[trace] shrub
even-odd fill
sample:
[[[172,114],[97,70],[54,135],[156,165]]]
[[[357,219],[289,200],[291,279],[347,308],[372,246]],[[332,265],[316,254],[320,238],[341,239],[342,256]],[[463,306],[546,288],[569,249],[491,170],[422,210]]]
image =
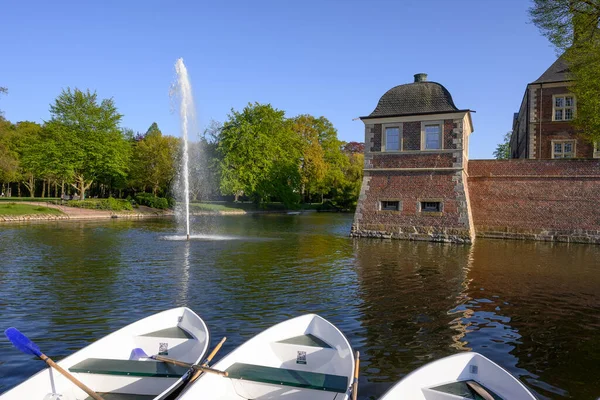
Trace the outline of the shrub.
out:
[[[112,198],[111,196],[107,199],[97,199],[75,200],[70,200],[66,202],[68,206],[81,208],[88,209],[95,209],[116,211],[131,210],[133,209],[131,203],[126,200]]]
[[[138,204],[147,206],[153,208],[161,209],[165,209],[169,208],[169,201],[165,198],[157,197],[149,193],[140,193],[135,196],[135,200]]]

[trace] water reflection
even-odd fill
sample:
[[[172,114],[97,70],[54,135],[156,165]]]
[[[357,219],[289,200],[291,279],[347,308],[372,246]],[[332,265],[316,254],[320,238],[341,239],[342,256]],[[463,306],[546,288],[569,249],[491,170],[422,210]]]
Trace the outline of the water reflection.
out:
[[[45,352],[59,359],[133,320],[170,307],[185,305],[197,311],[209,325],[214,346],[223,336],[229,337],[218,358],[266,327],[301,313],[316,312],[336,324],[361,353],[360,399],[377,398],[403,375],[433,359],[471,349],[479,351],[512,372],[544,398],[596,398],[600,392],[600,347],[598,331],[600,324],[600,246],[479,240],[472,246],[347,238],[352,216],[311,214],[298,216],[193,217],[192,224],[207,226],[206,235],[243,238],[239,240],[181,241],[162,239],[176,232],[174,221],[163,219],[138,221],[65,222],[0,226],[0,328],[15,326],[38,342]],[[44,367],[13,349],[6,340],[0,340],[0,393]]]

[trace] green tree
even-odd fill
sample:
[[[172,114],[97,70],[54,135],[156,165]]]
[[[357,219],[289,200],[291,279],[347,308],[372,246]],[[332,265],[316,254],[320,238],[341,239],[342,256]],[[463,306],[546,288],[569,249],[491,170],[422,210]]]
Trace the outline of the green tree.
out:
[[[12,124],[0,115],[0,183],[2,184],[1,193],[8,193],[5,189],[7,184],[18,181],[18,169],[19,165],[18,160],[18,154],[13,149],[12,142],[11,144],[14,128]]]
[[[240,112],[232,110],[228,120],[224,124],[219,137],[218,150],[220,156],[221,190],[223,194],[233,194],[237,199],[242,193],[249,196],[258,204],[276,197],[289,206],[299,200],[299,192],[300,174],[299,170],[301,154],[299,136],[292,131],[290,121],[285,119],[284,112],[274,108],[269,104],[249,104]]]
[[[292,119],[292,130],[300,137],[302,157],[300,166],[301,184],[301,195],[304,202],[305,194],[309,199],[311,193],[314,193],[324,186],[324,179],[327,172],[327,165],[325,161],[325,154],[320,142],[320,125],[318,120],[314,117],[310,115],[301,115]]]
[[[127,148],[128,144],[119,126],[122,116],[118,112],[113,99],[103,99],[99,103],[96,92],[66,89],[56,99],[50,107],[52,119],[45,125],[49,136],[56,145],[57,154],[60,154],[60,159],[55,161],[63,164],[72,180],[72,185],[77,191],[82,200],[85,196],[85,192],[96,179],[109,177],[116,178],[126,176],[129,161]]]
[[[583,137],[591,141],[600,141],[600,1],[600,0],[534,0],[530,12],[532,21],[560,52],[569,66],[569,72],[575,84],[570,88],[575,95],[577,103],[577,110],[573,123]]]
[[[130,180],[133,186],[144,191],[149,188],[155,196],[160,192],[165,194],[175,177],[177,170],[176,161],[178,158],[180,143],[179,139],[169,136],[163,136],[157,124],[153,123],[147,131],[143,138],[136,143],[133,148],[132,162],[130,176]]]
[[[35,192],[36,178],[43,173],[43,164],[45,161],[45,153],[38,151],[44,147],[40,145],[40,136],[43,128],[37,123],[28,121],[23,121],[15,124],[14,133],[12,140],[13,147],[18,155],[19,161],[19,167],[18,176],[21,181],[29,193],[29,197],[35,197]]]
[[[498,144],[494,152],[493,153],[495,159],[509,159],[510,157],[510,141],[512,133],[512,131],[509,131],[504,135],[502,143]]]

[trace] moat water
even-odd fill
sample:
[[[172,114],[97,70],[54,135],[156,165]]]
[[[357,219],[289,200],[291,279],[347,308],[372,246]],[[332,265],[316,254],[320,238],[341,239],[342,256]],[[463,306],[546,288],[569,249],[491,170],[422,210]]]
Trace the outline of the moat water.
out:
[[[228,338],[217,359],[258,332],[289,317],[314,311],[337,325],[361,354],[360,399],[376,399],[404,375],[432,360],[465,350],[478,351],[504,367],[544,399],[595,399],[600,397],[600,246],[492,240],[478,240],[473,246],[348,238],[352,216],[315,214],[295,215],[266,215],[193,218],[193,230],[205,225],[216,227],[205,236],[214,240],[173,241],[164,239],[177,231],[175,220],[64,222],[38,224],[0,225],[0,329],[15,326],[35,341],[48,356],[59,359],[129,323],[153,313],[176,306],[188,306],[204,318],[212,333],[213,346],[223,335]],[[0,340],[0,394],[27,378],[46,365],[17,351],[3,336]]]

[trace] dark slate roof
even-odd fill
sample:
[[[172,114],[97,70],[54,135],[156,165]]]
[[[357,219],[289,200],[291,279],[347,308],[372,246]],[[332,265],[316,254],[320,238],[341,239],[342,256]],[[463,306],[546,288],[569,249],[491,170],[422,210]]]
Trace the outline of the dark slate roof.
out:
[[[387,91],[380,99],[374,111],[369,116],[361,118],[370,118],[392,116],[413,115],[459,111],[455,105],[450,94],[446,88],[440,84],[435,82],[414,82],[416,83],[405,84],[397,86]]]
[[[536,81],[531,83],[540,83],[559,82],[572,80],[569,76],[569,69],[565,61],[561,55]]]

